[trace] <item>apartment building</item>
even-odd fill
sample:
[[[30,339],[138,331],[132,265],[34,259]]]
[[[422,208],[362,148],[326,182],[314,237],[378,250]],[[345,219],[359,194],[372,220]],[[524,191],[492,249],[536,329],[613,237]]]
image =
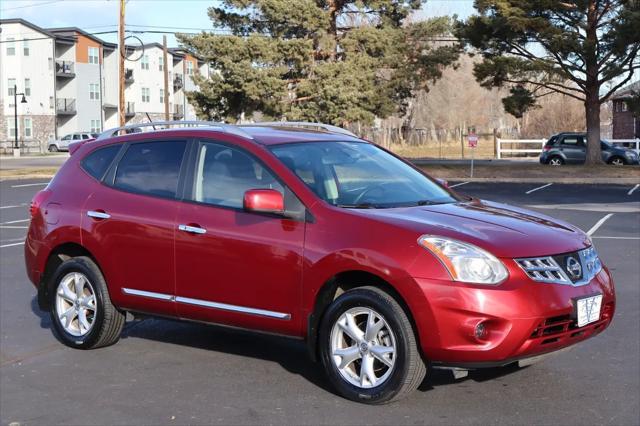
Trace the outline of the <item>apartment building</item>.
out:
[[[45,152],[52,140],[73,132],[96,132],[119,125],[118,103],[118,74],[119,50],[117,44],[109,43],[77,27],[43,29],[23,19],[5,19],[0,24],[0,153],[11,152],[16,132],[22,152]],[[125,117],[128,123],[165,120],[164,99],[169,98],[171,120],[196,120],[195,110],[188,102],[186,92],[197,89],[192,78],[197,73],[209,74],[208,64],[183,49],[168,49],[167,64],[164,63],[163,46],[157,42],[138,46],[127,46],[125,50]],[[18,95],[18,127],[14,123],[14,87],[18,93],[25,93],[26,104]],[[164,66],[169,70],[169,90],[164,89]]]

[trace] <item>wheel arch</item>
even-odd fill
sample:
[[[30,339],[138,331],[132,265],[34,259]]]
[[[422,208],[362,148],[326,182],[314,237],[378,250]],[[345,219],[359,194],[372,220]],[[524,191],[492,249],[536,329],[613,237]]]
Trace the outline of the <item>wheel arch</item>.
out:
[[[356,269],[342,271],[337,273],[327,280],[318,291],[313,304],[313,309],[307,318],[307,331],[306,338],[307,348],[310,356],[313,361],[318,360],[318,348],[317,344],[320,324],[324,314],[331,303],[338,297],[345,292],[352,289],[366,286],[379,288],[387,293],[396,300],[404,310],[412,325],[418,343],[418,347],[421,348],[419,340],[420,338],[413,314],[405,298],[395,286],[377,274],[368,271]]]
[[[38,304],[41,310],[49,310],[49,295],[51,279],[58,267],[65,261],[71,258],[83,256],[88,257],[100,268],[100,266],[93,254],[87,248],[76,242],[65,242],[54,247],[49,253],[45,262],[43,270],[38,287]]]

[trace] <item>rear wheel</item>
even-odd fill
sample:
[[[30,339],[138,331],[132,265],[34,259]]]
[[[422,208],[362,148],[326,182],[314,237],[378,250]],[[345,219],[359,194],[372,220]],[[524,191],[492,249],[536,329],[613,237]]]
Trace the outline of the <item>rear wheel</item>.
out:
[[[549,165],[556,166],[560,166],[564,164],[564,160],[560,157],[558,156],[554,156],[549,159],[547,163]]]
[[[49,152],[58,152],[59,150],[57,146],[55,145],[50,145],[49,148]]]
[[[323,318],[320,329],[320,346],[321,358],[330,380],[338,392],[343,396],[352,400],[372,404],[387,403],[404,397],[417,388],[426,374],[426,367],[420,355],[412,326],[404,310],[390,295],[375,287],[360,287],[346,292],[336,299],[328,308]]]
[[[53,277],[49,293],[50,297],[50,313],[55,332],[60,339],[65,345],[76,348],[89,349],[110,345],[118,341],[126,317],[114,307],[110,300],[105,280],[100,270],[94,262],[88,257],[76,257],[65,261],[58,268]]]
[[[619,157],[612,157],[608,162],[610,165],[621,166],[625,165],[625,162],[623,158]]]

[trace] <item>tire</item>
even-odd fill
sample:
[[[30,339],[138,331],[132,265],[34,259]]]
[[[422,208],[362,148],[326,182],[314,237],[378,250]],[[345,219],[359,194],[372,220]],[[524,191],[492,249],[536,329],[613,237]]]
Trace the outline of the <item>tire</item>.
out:
[[[51,152],[59,152],[59,150],[57,146],[55,145],[50,145],[48,149],[50,153]]]
[[[338,393],[348,399],[369,404],[383,404],[398,400],[408,395],[420,385],[426,374],[426,367],[418,348],[415,333],[407,315],[395,299],[385,292],[375,287],[359,287],[341,294],[327,309],[320,324],[319,346],[321,359],[330,381]],[[347,319],[350,314],[364,338],[359,340],[352,339],[344,327],[349,325]],[[373,341],[367,334],[365,325],[372,316],[375,325],[371,330],[376,330]],[[368,374],[363,374],[364,365],[370,365],[368,371],[377,376],[371,381]],[[349,355],[335,355],[336,346],[337,350]],[[386,360],[384,364],[380,357],[380,353]],[[338,363],[346,362],[342,369]],[[389,351],[391,347],[395,348],[394,352]]]
[[[608,160],[608,164],[617,166],[621,166],[625,165],[625,161],[623,158],[616,156],[617,157],[613,157]]]
[[[565,161],[559,156],[554,156],[550,158],[549,159],[547,162],[548,165],[556,166],[560,166],[565,164]]]
[[[50,313],[55,335],[67,346],[80,349],[92,349],[112,345],[118,341],[125,322],[125,315],[116,309],[111,302],[105,280],[98,266],[89,257],[76,257],[64,261],[54,273],[49,287],[50,305]],[[78,286],[80,282],[82,295],[78,299]],[[69,311],[68,315],[62,314]]]

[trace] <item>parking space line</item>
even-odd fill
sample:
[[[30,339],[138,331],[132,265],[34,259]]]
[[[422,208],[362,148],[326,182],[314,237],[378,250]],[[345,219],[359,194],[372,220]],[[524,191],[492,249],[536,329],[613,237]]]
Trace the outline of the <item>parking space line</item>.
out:
[[[628,191],[627,195],[632,195],[633,192],[640,187],[640,184],[636,184],[633,188]]]
[[[464,185],[469,183],[471,182],[461,182],[463,183],[453,184],[455,185],[450,185],[449,188],[453,188],[455,187]]]
[[[17,208],[27,206],[27,203],[23,203],[18,205],[0,206],[0,210],[1,209]]]
[[[591,236],[593,234],[597,231],[602,224],[612,216],[613,216],[613,213],[610,213],[601,218],[592,228],[587,231],[587,235]]]
[[[525,194],[529,194],[533,192],[537,191],[552,185],[552,183],[549,183],[544,185],[530,190],[525,192]]]
[[[10,244],[0,245],[0,248],[10,247],[15,246],[24,245],[24,240],[23,242],[15,243]]]
[[[629,240],[640,240],[640,237],[627,237],[607,236],[593,236],[592,239],[610,239]]]
[[[7,225],[16,223],[27,222],[28,222],[32,219],[24,219],[20,220],[16,220],[4,222],[0,223],[0,225]]]
[[[11,188],[17,188],[35,186],[43,186],[48,184],[50,182],[47,182],[43,183],[34,183],[26,184],[12,185]]]
[[[0,229],[28,229],[28,226],[24,226],[6,225],[0,225]]]

